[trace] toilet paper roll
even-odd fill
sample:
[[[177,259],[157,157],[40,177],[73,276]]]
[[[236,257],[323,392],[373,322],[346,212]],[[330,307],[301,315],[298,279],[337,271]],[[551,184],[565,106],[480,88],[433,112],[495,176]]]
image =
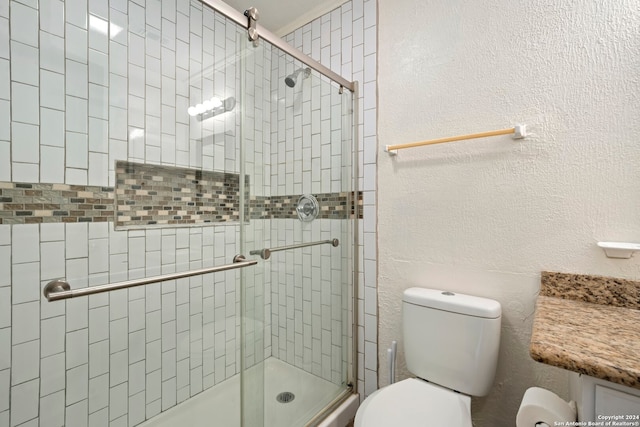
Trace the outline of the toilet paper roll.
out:
[[[516,427],[531,427],[547,425],[551,427],[555,426],[564,425],[572,421],[576,421],[576,412],[575,407],[565,401],[551,391],[537,387],[531,387],[525,392],[517,415],[516,422]]]

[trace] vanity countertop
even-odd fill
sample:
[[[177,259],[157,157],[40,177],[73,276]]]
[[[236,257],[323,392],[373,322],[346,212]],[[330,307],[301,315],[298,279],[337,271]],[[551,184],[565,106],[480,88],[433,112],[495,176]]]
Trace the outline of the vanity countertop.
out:
[[[596,276],[548,272],[542,272],[540,293],[537,300],[530,349],[531,357],[536,361],[613,382],[640,389],[640,282]]]

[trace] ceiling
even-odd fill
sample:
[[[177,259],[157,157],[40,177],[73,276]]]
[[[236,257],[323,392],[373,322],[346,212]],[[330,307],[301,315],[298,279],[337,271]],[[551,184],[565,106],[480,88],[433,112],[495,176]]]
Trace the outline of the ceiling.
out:
[[[283,36],[307,23],[339,6],[347,0],[223,0],[228,4],[239,11],[243,11],[251,7],[257,8],[259,15],[258,24],[279,36]]]

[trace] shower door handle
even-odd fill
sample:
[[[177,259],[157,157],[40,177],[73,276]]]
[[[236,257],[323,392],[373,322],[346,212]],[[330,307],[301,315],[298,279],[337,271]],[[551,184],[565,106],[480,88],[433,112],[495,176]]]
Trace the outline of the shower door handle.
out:
[[[77,289],[73,290],[65,279],[57,279],[50,282],[43,288],[43,294],[49,302],[106,292],[171,280],[218,272],[247,267],[258,264],[258,260],[248,260],[242,255],[236,255],[231,264],[188,271],[186,272],[172,273],[164,275],[107,284]]]

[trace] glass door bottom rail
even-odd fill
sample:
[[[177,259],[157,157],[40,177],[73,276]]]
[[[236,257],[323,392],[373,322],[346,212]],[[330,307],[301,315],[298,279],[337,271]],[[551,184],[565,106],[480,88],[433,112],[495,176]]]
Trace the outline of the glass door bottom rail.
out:
[[[315,376],[275,358],[271,357],[265,360],[264,427],[301,427],[340,393],[342,387]],[[235,376],[199,394],[143,423],[138,427],[173,427],[178,426],[201,427],[240,427],[240,374]],[[249,375],[254,367],[247,370]]]

